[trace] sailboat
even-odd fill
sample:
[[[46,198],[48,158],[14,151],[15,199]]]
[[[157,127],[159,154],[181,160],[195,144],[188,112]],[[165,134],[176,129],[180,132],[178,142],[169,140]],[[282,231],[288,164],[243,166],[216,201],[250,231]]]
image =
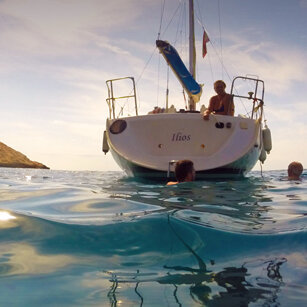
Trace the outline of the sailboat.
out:
[[[104,153],[110,152],[119,166],[130,176],[142,178],[165,180],[174,176],[174,167],[177,160],[187,159],[193,161],[196,172],[196,179],[204,179],[217,177],[230,178],[246,175],[255,165],[259,159],[263,163],[272,146],[270,132],[267,126],[263,127],[264,89],[264,81],[257,77],[237,76],[232,82],[230,95],[235,99],[245,99],[249,101],[252,109],[248,116],[231,116],[210,114],[209,120],[204,120],[200,111],[196,111],[196,104],[199,100],[202,92],[202,87],[195,79],[195,50],[194,27],[194,0],[189,0],[189,71],[186,67],[175,48],[166,41],[157,40],[155,44],[183,87],[189,98],[189,108],[178,112],[166,104],[166,111],[163,113],[139,115],[138,110],[135,81],[133,77],[118,78],[106,81],[108,92],[107,102],[109,107],[109,116],[106,121],[106,128],[103,139],[103,149]],[[117,99],[127,99],[132,98],[135,104],[135,116],[116,116]],[[116,97],[114,93],[114,83],[124,81],[128,80],[132,82],[132,92],[126,96]],[[254,83],[254,91],[246,94],[238,94],[236,90],[236,83],[241,80],[247,80]]]

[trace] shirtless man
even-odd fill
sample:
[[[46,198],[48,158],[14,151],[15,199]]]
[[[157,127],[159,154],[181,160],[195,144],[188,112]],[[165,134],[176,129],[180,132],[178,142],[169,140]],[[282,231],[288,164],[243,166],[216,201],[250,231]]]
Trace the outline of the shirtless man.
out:
[[[173,185],[184,182],[190,182],[195,180],[195,171],[194,166],[192,161],[188,160],[181,160],[177,162],[175,166],[175,170],[176,182],[168,182],[167,185]]]
[[[300,180],[300,177],[303,171],[303,165],[299,162],[293,161],[295,162],[291,162],[288,167],[288,180]]]
[[[211,97],[208,109],[203,113],[203,117],[205,120],[209,120],[209,116],[212,112],[212,114],[227,115],[233,116],[234,114],[234,106],[233,99],[232,95],[229,94],[225,92],[226,85],[224,81],[220,80],[217,80],[214,84],[214,89],[217,94],[216,96]]]

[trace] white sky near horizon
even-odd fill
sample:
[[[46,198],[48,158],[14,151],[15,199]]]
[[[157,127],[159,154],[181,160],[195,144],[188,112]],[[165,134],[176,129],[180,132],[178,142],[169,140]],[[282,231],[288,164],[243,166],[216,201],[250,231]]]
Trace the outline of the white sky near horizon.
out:
[[[110,153],[105,156],[101,151],[102,137],[108,112],[106,101],[107,94],[105,80],[125,76],[133,76],[138,79],[153,51],[153,56],[137,85],[138,96],[142,113],[146,113],[156,105],[163,106],[165,98],[166,78],[166,67],[164,59],[154,50],[161,16],[161,1],[115,0],[111,1],[93,0],[0,0],[0,104],[1,110],[0,141],[25,154],[31,159],[45,164],[53,169],[80,170],[119,170]],[[249,74],[258,75],[266,84],[265,113],[273,138],[273,149],[264,165],[264,170],[285,169],[291,161],[297,160],[307,167],[307,123],[306,119],[307,107],[305,92],[307,81],[307,33],[307,0],[220,0],[221,30],[223,62],[230,77]],[[195,0],[196,16],[205,26],[214,47],[208,43],[208,56],[201,58],[202,29],[196,20],[196,42],[198,58],[197,80],[205,85],[201,103],[207,105],[210,97],[213,93],[212,84],[214,80],[224,78],[230,89],[230,81],[226,72],[221,70],[221,64],[216,53],[220,53],[220,36],[218,14],[218,1]],[[188,0],[166,0],[161,38],[174,43],[177,32],[176,48],[186,61],[185,29],[180,27],[180,8],[176,13],[171,24],[167,26],[177,7]],[[181,89],[175,77],[170,72],[170,103],[179,108],[184,107]],[[236,106],[239,113],[242,106]]]

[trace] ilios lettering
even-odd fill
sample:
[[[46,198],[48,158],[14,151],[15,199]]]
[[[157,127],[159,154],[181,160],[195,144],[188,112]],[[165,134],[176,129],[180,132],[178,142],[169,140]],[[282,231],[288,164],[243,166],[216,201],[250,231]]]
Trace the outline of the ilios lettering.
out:
[[[185,135],[180,132],[176,132],[178,133],[174,133],[172,136],[172,141],[190,141],[191,137],[191,135]]]

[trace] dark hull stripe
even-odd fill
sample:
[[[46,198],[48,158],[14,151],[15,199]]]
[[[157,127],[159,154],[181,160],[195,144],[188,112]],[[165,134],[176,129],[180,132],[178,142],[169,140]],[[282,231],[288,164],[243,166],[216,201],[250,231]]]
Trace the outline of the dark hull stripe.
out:
[[[241,178],[248,172],[252,169],[258,160],[260,153],[259,149],[254,147],[244,156],[233,163],[225,166],[213,169],[200,171],[196,171],[196,180],[215,179],[230,178],[234,179],[237,178]],[[168,179],[166,171],[155,170],[138,165],[122,157],[112,150],[111,151],[112,155],[119,166],[126,172],[128,176],[152,180],[166,181],[175,179],[173,171],[170,173],[170,177]]]

